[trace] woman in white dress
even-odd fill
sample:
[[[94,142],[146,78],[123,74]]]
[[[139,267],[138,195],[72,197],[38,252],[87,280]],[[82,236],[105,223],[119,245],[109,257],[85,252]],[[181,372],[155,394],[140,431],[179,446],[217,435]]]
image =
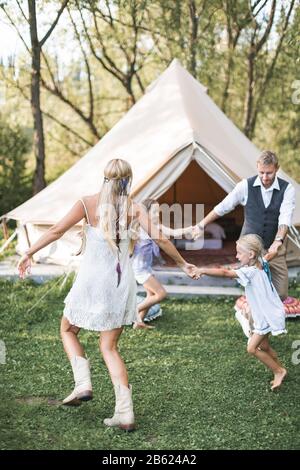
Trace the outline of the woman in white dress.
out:
[[[65,300],[65,306],[61,323],[61,337],[65,351],[71,363],[75,384],[74,390],[62,403],[66,405],[76,406],[92,398],[92,388],[89,364],[77,335],[81,328],[100,332],[100,349],[114,387],[116,399],[115,413],[112,418],[105,419],[104,424],[108,426],[116,426],[128,431],[135,429],[132,397],[126,367],[118,349],[118,341],[125,325],[131,325],[137,318],[136,293],[136,285],[129,257],[132,251],[139,225],[147,232],[168,255],[172,257],[179,267],[190,277],[194,276],[195,266],[187,264],[172,244],[157,227],[153,226],[145,209],[131,200],[129,194],[132,177],[132,171],[128,162],[120,159],[114,159],[107,164],[104,171],[104,179],[100,193],[80,199],[64,217],[47,231],[21,258],[18,265],[20,275],[22,279],[30,270],[32,256],[41,249],[58,239],[73,226],[85,218],[87,223],[84,228],[85,246],[83,257],[76,279]]]
[[[237,242],[237,258],[241,264],[241,268],[233,270],[219,268],[215,269],[198,268],[198,277],[205,275],[220,277],[236,278],[241,285],[245,287],[245,295],[249,305],[250,305],[253,322],[253,332],[249,339],[247,349],[248,353],[254,356],[268,367],[274,374],[274,378],[271,382],[271,389],[274,390],[280,386],[286,375],[287,371],[279,361],[276,352],[270,347],[268,336],[270,333],[275,336],[286,333],[285,324],[285,313],[283,304],[271,280],[271,273],[267,262],[263,260],[262,256],[263,252],[263,245],[260,237],[253,234],[248,234],[240,238]]]

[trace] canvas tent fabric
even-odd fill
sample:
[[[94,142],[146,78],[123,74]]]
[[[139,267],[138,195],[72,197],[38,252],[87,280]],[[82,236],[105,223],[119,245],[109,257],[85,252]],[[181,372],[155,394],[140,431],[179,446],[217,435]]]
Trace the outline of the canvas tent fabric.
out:
[[[113,128],[83,157],[55,181],[36,195],[18,207],[9,212],[6,217],[17,220],[19,229],[18,242],[18,251],[22,252],[42,234],[51,225],[59,220],[81,196],[98,192],[102,184],[104,167],[111,158],[122,158],[128,160],[133,170],[132,194],[136,201],[140,201],[147,197],[160,198],[180,179],[189,166],[196,163],[225,194],[232,190],[237,182],[256,173],[256,161],[260,151],[226,116],[207,94],[205,87],[193,78],[175,59],[167,69],[150,86],[145,94]],[[61,239],[40,251],[37,259],[65,263],[78,248],[79,240],[76,234],[80,227],[74,227]],[[300,186],[290,177],[280,170],[278,175],[292,183],[296,189],[296,208],[293,221],[295,225],[300,225]],[[189,184],[184,193],[185,200],[189,200]]]

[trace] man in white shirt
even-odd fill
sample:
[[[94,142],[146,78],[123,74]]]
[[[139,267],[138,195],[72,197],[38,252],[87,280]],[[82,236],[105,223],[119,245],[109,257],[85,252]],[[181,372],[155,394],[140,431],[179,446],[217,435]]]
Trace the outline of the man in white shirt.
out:
[[[272,152],[264,150],[257,162],[258,176],[242,180],[236,186],[202,221],[193,228],[193,233],[195,238],[199,237],[206,225],[230,212],[240,204],[244,207],[244,223],[241,235],[252,233],[259,235],[263,240],[267,253],[266,258],[270,263],[273,283],[282,300],[288,296],[288,271],[286,261],[286,236],[289,228],[292,224],[292,218],[295,205],[295,189],[291,184],[275,175],[279,168],[277,156]]]

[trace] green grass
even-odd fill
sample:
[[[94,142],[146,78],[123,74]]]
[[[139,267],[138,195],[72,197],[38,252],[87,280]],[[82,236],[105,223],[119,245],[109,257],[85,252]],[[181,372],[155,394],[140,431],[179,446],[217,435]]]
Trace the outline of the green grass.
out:
[[[292,365],[292,341],[300,339],[300,321],[288,321],[288,335],[270,339],[288,370],[289,374],[280,391],[273,394],[269,388],[270,372],[256,360],[247,356],[245,338],[233,315],[233,299],[201,299],[190,301],[169,299],[163,304],[164,316],[155,322],[157,328],[152,331],[135,331],[127,327],[120,342],[120,349],[125,359],[132,384],[138,431],[127,434],[117,429],[105,428],[102,422],[105,417],[111,416],[114,405],[113,390],[105,367],[98,351],[97,334],[82,331],[81,338],[91,362],[94,387],[94,400],[77,408],[60,407],[57,402],[71,391],[73,385],[70,367],[63,351],[59,336],[59,324],[65,296],[70,283],[62,292],[51,282],[40,287],[27,281],[14,283],[0,282],[1,315],[0,320],[0,339],[5,341],[7,352],[6,364],[0,364],[0,428],[0,449],[7,449],[184,449],[300,449],[299,415],[300,365]],[[52,287],[51,291],[33,310],[29,311],[33,304]],[[300,294],[300,288],[294,285],[294,293]]]

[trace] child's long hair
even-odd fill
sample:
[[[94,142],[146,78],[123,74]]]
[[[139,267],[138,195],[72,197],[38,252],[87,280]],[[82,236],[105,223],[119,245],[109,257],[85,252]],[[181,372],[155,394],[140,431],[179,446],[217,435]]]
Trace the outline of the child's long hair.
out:
[[[237,245],[238,245],[247,251],[253,251],[254,253],[254,257],[251,263],[253,265],[257,263],[258,260],[262,263],[262,258],[264,254],[263,239],[262,241],[261,237],[255,234],[248,234],[243,236],[237,240]]]

